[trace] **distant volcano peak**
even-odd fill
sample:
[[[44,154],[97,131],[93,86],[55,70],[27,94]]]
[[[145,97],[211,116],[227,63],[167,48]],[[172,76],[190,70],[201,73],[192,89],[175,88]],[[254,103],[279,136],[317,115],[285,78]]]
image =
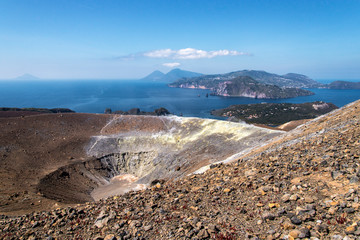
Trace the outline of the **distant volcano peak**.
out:
[[[28,73],[24,74],[15,78],[17,80],[38,80],[39,78],[30,74],[26,74]]]
[[[150,74],[142,79],[142,80],[161,81],[168,82],[172,82],[177,80],[181,78],[185,78],[196,77],[202,76],[204,74],[188,71],[177,68],[176,68],[174,69],[173,69],[166,74],[165,74],[158,70],[155,71]]]

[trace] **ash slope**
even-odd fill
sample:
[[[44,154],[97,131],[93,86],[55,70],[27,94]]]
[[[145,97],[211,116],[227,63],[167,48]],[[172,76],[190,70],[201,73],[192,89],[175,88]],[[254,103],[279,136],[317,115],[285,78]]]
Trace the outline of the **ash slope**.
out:
[[[246,239],[294,239],[299,238],[326,239],[357,239],[359,234],[359,190],[360,100],[347,106],[311,121],[276,139],[270,144],[253,151],[235,163],[215,166],[203,174],[184,177],[178,181],[170,182],[137,192],[131,192],[124,195],[71,208],[63,208],[48,212],[37,213],[16,218],[3,218],[0,224],[2,236],[18,236],[44,238],[49,236],[70,239],[79,237],[89,239],[97,238],[136,239],[153,239],[155,235],[157,239]]]

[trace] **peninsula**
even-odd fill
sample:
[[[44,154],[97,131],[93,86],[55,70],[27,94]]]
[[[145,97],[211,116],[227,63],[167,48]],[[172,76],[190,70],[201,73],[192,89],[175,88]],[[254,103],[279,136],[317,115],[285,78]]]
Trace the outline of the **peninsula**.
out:
[[[211,113],[212,115],[217,116],[227,117],[230,121],[244,121],[248,123],[264,124],[271,125],[278,125],[286,123],[292,121],[297,120],[308,119],[312,119],[338,108],[338,107],[331,103],[327,103],[320,101],[316,101],[318,102],[313,102],[297,104],[287,103],[269,103],[253,104],[233,105],[223,109],[213,110]]]

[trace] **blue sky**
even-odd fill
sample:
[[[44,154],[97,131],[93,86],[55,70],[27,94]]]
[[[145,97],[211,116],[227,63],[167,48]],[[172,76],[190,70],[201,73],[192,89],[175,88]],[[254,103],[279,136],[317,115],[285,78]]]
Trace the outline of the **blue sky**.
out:
[[[174,67],[207,74],[227,72],[246,69],[263,70],[279,74],[291,72],[301,73],[316,79],[360,79],[360,1],[356,0],[239,0],[235,1],[187,0],[118,0],[114,1],[108,0],[0,0],[0,79],[11,78],[27,73],[48,79],[77,78],[140,78],[157,69],[166,72]]]

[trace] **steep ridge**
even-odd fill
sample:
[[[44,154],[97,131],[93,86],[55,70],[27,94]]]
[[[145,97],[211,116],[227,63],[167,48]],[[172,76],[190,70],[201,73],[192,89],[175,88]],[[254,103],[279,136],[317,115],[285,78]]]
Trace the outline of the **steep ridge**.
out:
[[[176,181],[170,181],[164,184],[158,183],[150,188],[74,207],[62,208],[48,212],[36,213],[14,218],[3,217],[0,222],[1,237],[45,238],[50,237],[68,239],[78,238],[97,239],[255,239],[357,239],[360,234],[360,230],[358,226],[360,205],[358,196],[360,171],[359,159],[360,155],[360,100],[347,106],[311,121],[274,140],[269,144],[258,149],[230,164],[216,164],[203,174],[186,176]]]

